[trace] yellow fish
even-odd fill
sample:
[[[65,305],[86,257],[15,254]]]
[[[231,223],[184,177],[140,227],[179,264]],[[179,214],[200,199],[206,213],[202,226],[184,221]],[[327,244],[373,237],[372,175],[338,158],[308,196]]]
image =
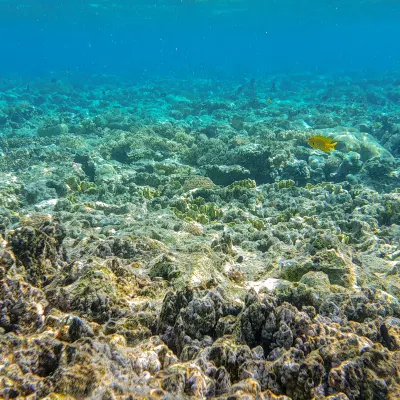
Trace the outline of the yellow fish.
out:
[[[335,149],[336,144],[337,146],[337,142],[333,142],[333,140],[329,138],[322,136],[317,135],[312,137],[308,139],[307,140],[308,143],[312,148],[321,150],[325,152],[329,152]]]

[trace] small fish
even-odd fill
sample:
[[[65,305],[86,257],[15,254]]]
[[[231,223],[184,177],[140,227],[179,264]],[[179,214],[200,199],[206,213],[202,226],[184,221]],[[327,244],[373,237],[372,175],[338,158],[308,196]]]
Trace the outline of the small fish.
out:
[[[329,138],[322,136],[318,135],[312,137],[307,140],[308,143],[312,148],[321,150],[325,152],[329,152],[335,149],[336,144],[337,146],[337,142],[333,142],[333,140]]]
[[[269,96],[266,101],[269,106],[271,103],[272,105],[273,101]]]

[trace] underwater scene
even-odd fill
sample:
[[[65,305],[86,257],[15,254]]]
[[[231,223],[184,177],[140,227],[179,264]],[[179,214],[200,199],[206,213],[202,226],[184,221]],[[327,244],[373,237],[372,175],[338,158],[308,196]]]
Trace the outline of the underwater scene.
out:
[[[0,0],[0,399],[94,400],[194,400],[198,399],[241,400],[369,400],[400,399],[400,4],[399,0]]]

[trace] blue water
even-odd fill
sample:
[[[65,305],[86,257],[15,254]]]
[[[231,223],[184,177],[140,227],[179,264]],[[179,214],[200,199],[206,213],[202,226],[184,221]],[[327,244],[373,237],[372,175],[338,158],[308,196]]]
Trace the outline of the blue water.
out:
[[[0,0],[0,74],[11,73],[32,76],[65,71],[113,73],[134,77],[169,74],[188,75],[233,75],[254,74],[261,75],[285,71],[309,71],[314,72],[372,70],[383,72],[400,66],[400,1],[348,0],[293,1],[263,0],[210,1],[204,0],[112,1],[6,1]]]

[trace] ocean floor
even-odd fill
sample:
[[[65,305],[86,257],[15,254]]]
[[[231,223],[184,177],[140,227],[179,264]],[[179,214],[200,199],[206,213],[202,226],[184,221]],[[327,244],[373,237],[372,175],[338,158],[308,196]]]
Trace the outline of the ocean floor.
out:
[[[1,79],[0,90],[0,397],[6,399],[297,399],[396,399],[400,392],[400,74],[390,73],[382,77],[288,74],[238,81],[203,79],[157,79],[132,83],[107,75],[84,77],[62,75],[40,80]],[[335,151],[325,152],[308,146],[307,139],[318,134],[338,142]]]

